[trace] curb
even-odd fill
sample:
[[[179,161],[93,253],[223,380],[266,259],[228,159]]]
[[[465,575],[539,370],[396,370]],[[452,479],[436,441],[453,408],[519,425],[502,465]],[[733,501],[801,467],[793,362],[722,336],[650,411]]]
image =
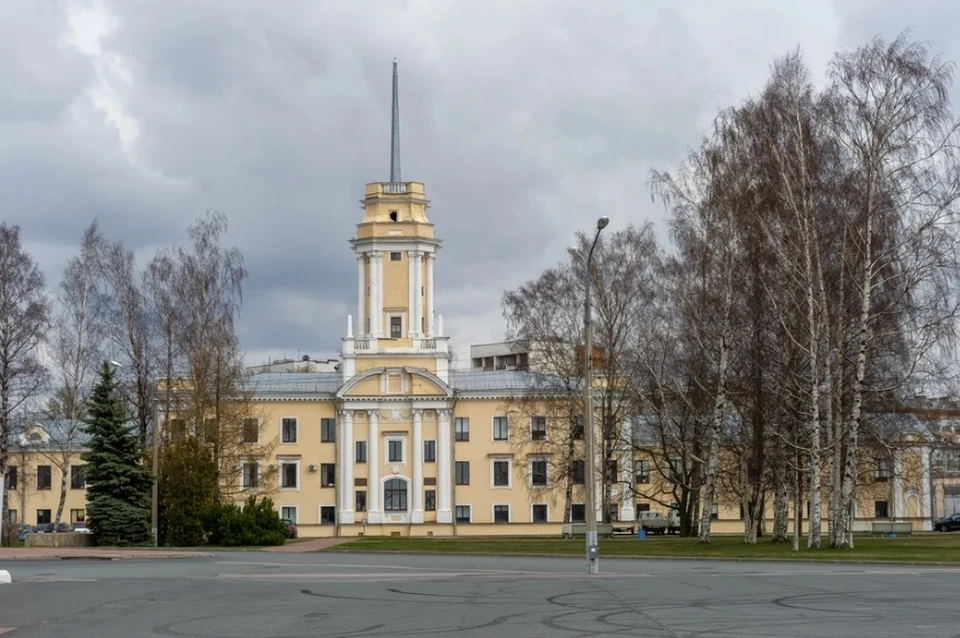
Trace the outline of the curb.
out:
[[[880,565],[934,567],[960,567],[960,561],[928,561],[841,559],[789,558],[768,558],[664,556],[609,555],[600,555],[600,559],[615,560],[694,561],[713,562],[760,562],[849,565]],[[583,558],[584,554],[510,553],[480,552],[442,552],[420,551],[331,549],[318,550],[310,553],[384,555],[446,556],[545,558]]]
[[[213,554],[208,552],[182,552],[184,553],[158,555],[154,554],[114,554],[110,553],[96,554],[63,555],[51,554],[24,554],[9,556],[0,556],[0,562],[9,561],[63,560],[139,560],[143,559],[152,560],[198,558],[213,558]],[[0,576],[4,572],[0,571]]]

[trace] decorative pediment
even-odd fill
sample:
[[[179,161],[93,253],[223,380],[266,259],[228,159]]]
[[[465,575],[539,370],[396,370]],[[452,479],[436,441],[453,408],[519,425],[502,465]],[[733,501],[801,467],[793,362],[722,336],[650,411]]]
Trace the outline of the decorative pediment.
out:
[[[413,397],[439,397],[450,398],[454,395],[451,387],[434,374],[424,369],[406,366],[397,368],[379,367],[364,371],[347,381],[337,392],[337,398],[407,395]]]

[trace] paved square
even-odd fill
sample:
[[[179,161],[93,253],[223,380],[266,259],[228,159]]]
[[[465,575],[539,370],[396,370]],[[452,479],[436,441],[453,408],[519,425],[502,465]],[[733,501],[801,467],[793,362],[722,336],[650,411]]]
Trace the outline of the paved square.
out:
[[[602,559],[600,576],[587,577],[581,559],[549,558],[224,552],[205,559],[94,561],[12,561],[2,566],[11,571],[15,583],[0,587],[0,627],[17,627],[9,636],[133,637],[160,636],[245,638],[339,636],[581,636],[830,638],[953,635],[960,633],[960,568],[811,563],[777,563]]]

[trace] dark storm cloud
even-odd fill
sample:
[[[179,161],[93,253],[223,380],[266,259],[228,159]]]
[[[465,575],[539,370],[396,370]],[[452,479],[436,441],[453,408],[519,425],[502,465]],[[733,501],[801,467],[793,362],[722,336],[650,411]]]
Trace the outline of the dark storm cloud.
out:
[[[646,183],[650,166],[670,167],[695,143],[718,108],[735,103],[760,87],[773,57],[800,43],[815,68],[843,41],[837,20],[860,41],[882,27],[900,31],[901,9],[873,9],[866,18],[854,4],[745,2],[699,3],[558,0],[525,2],[329,1],[286,0],[282,2],[121,0],[97,4],[12,1],[0,4],[0,35],[18,54],[0,58],[0,78],[8,89],[0,97],[0,184],[8,203],[4,218],[21,224],[29,244],[54,277],[89,219],[100,218],[107,233],[149,257],[159,246],[184,241],[187,224],[208,209],[223,210],[232,222],[228,241],[242,248],[250,274],[240,326],[242,341],[257,362],[266,356],[327,353],[337,349],[349,313],[355,313],[356,265],[347,243],[359,218],[364,182],[388,179],[390,61],[400,61],[403,179],[426,182],[433,221],[445,243],[437,264],[437,309],[461,352],[471,341],[500,339],[499,299],[503,288],[516,285],[559,259],[573,234],[607,213],[617,226],[663,217],[659,205],[651,204]]]

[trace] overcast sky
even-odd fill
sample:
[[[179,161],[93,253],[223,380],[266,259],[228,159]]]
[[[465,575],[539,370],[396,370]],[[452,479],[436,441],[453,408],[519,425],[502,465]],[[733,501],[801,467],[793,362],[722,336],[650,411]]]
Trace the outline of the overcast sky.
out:
[[[339,347],[348,314],[356,314],[356,263],[347,244],[360,217],[364,183],[389,179],[390,76],[393,57],[399,61],[404,181],[425,181],[437,234],[445,241],[436,265],[436,307],[462,361],[470,344],[502,340],[501,294],[563,258],[575,230],[589,229],[598,215],[610,215],[612,229],[650,219],[663,228],[663,208],[649,199],[648,169],[671,167],[696,143],[719,108],[737,103],[761,87],[773,58],[799,45],[817,77],[838,48],[857,46],[877,34],[890,40],[907,27],[946,58],[960,59],[960,3],[953,0],[676,1],[672,0],[281,0],[123,0],[111,1],[1,0],[0,5],[0,183],[4,221],[21,225],[26,246],[54,283],[88,222],[97,217],[109,238],[122,240],[147,261],[160,247],[185,241],[185,228],[208,208],[224,211],[232,224],[228,241],[243,250],[250,273],[239,330],[251,364],[282,356],[333,354]]]

